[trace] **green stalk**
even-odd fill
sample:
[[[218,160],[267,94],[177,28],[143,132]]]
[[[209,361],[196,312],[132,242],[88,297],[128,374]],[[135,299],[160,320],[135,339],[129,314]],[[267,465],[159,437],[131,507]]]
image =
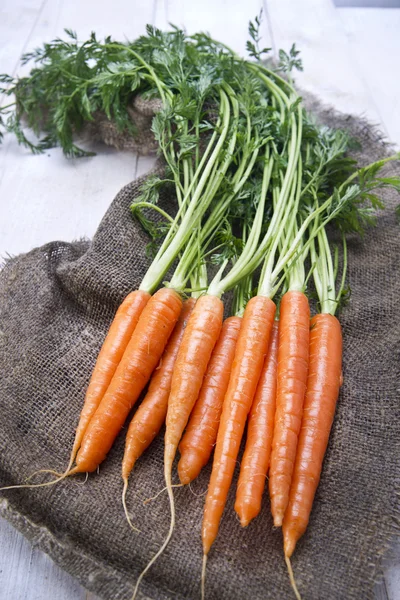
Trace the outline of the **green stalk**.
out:
[[[208,294],[219,297],[223,294],[225,290],[234,286],[242,277],[240,275],[248,259],[253,255],[258,243],[261,231],[267,193],[271,176],[273,165],[273,160],[269,158],[269,148],[267,145],[261,194],[256,213],[248,238],[242,253],[228,274],[223,280],[214,278],[209,287]]]
[[[320,313],[334,315],[337,309],[344,287],[347,268],[347,247],[345,238],[343,235],[343,271],[339,291],[337,295],[335,290],[336,284],[336,279],[330,247],[325,228],[322,228],[317,235],[313,239],[310,247],[311,259],[315,267],[313,273],[314,282],[319,300],[320,308]],[[317,249],[317,242],[318,244],[318,252]]]
[[[216,205],[204,224],[201,227],[200,232],[194,232],[188,243],[171,280],[170,285],[177,290],[183,290],[192,270],[196,268],[196,257],[198,253],[196,242],[201,243],[204,260],[206,251],[213,238],[215,232],[224,218],[232,200],[238,194],[250,175],[259,151],[257,147],[253,152],[246,168],[246,162],[244,157],[234,176],[233,181],[237,180],[231,193],[226,194]],[[243,174],[245,167],[246,171]],[[217,250],[214,247],[213,251]]]
[[[221,89],[222,131],[217,144],[208,162],[205,167],[199,182],[176,232],[166,249],[162,246],[144,278],[139,289],[151,292],[157,287],[170,266],[189,238],[193,229],[199,224],[218,188],[227,170],[231,160],[236,141],[237,120],[238,108],[237,103],[233,105],[236,123],[223,163],[217,168],[217,172],[211,185],[210,193],[204,198],[202,194],[214,167],[224,144],[229,128],[231,111],[227,94]],[[181,219],[181,209],[179,209],[174,221],[174,225]],[[185,199],[181,205],[185,205]]]
[[[297,125],[293,114],[291,117],[291,139],[289,147],[288,165],[284,177],[277,204],[278,208],[274,212],[266,234],[257,248],[259,238],[259,234],[255,246],[250,243],[251,234],[241,256],[229,274],[220,282],[218,287],[214,286],[212,281],[210,287],[212,292],[220,297],[224,291],[233,287],[237,284],[240,279],[253,272],[265,257],[265,253],[267,249],[276,238],[276,230],[282,220],[296,173],[296,168],[300,155],[300,150],[302,126],[302,114],[301,109],[298,110],[299,122]],[[268,178],[265,177],[267,171],[264,171],[263,186],[268,180],[268,188],[271,171]],[[261,285],[261,293],[270,293],[264,291]],[[265,196],[262,201],[265,203]]]

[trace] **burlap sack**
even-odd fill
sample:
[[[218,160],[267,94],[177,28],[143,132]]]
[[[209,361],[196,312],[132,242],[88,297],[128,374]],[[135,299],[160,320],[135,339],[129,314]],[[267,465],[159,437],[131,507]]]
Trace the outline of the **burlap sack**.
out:
[[[300,542],[292,561],[299,588],[306,600],[372,599],[374,582],[381,575],[381,560],[398,529],[400,414],[397,394],[399,346],[398,302],[400,289],[399,228],[394,216],[396,193],[383,193],[387,208],[379,217],[377,229],[369,232],[365,240],[349,240],[349,281],[352,291],[351,302],[341,317],[344,334],[344,384],[308,532]],[[7,261],[0,275],[0,484],[17,484],[37,469],[49,467],[61,470],[66,466],[85,391],[93,365],[114,311],[127,293],[137,287],[149,263],[144,253],[146,238],[130,217],[129,206],[138,193],[138,181],[122,188],[105,215],[92,242],[54,242]],[[120,469],[124,440],[124,430],[98,473],[81,485],[84,477],[76,477],[49,488],[1,492],[1,514],[85,586],[107,600],[129,599],[137,576],[162,543],[169,527],[169,505],[165,494],[145,506],[142,501],[162,489],[162,434],[140,460],[131,475],[128,501],[133,521],[142,531],[136,536],[128,527],[122,510]],[[233,511],[235,489],[233,485],[216,543],[208,559],[206,591],[208,600],[242,600],[289,599],[293,597],[283,559],[281,532],[273,528],[266,494],[261,515],[243,531]],[[142,583],[140,598],[194,600],[200,596],[201,547],[200,532],[205,491],[211,470],[207,467],[191,488],[175,489],[177,524],[172,543]],[[367,163],[388,153],[384,143],[365,122],[321,108],[310,98],[308,102],[324,122],[347,129],[362,142],[361,163]]]
[[[145,100],[139,95],[134,98],[131,106],[127,109],[136,131],[135,138],[128,131],[120,132],[114,122],[109,120],[105,114],[101,112],[97,112],[93,121],[87,123],[82,134],[93,140],[100,141],[119,150],[129,150],[137,153],[143,155],[155,154],[158,148],[157,143],[151,131],[151,125],[154,114],[163,105],[159,99]]]

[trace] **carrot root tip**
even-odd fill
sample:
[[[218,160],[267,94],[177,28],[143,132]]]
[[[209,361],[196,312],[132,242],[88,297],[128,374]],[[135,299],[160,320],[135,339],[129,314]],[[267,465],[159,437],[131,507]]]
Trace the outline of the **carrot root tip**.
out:
[[[122,502],[126,518],[130,527],[133,531],[137,533],[141,533],[140,530],[135,527],[132,522],[127,508],[126,501],[126,497],[128,485],[128,480],[124,478],[124,483],[122,495]]]
[[[166,486],[160,490],[155,496],[151,497],[148,498],[143,501],[143,505],[145,505],[158,498],[164,491],[168,490],[168,487]],[[172,484],[171,488],[177,488],[182,487],[185,485],[182,483],[178,483],[180,484]]]
[[[56,477],[60,477],[64,474],[50,469],[42,469],[37,471],[36,471],[29,476],[25,479],[25,483],[29,481],[33,478],[38,474],[43,473],[49,473],[55,475]]]
[[[291,585],[297,600],[302,600],[301,596],[298,590],[294,577],[293,570],[291,564],[290,558],[285,553],[285,560],[287,567]]]
[[[261,508],[258,504],[247,501],[243,501],[235,503],[235,510],[240,522],[241,526],[244,527],[248,526],[251,521],[256,518],[259,513]]]
[[[203,466],[202,458],[195,449],[187,449],[181,457],[178,464],[178,473],[181,483],[186,485],[192,482],[200,473]]]
[[[201,600],[205,600],[205,582],[206,570],[207,558],[207,554],[204,554],[203,557],[202,569],[201,578]]]
[[[53,485],[63,480],[74,473],[79,472],[76,469],[68,470],[63,474],[59,477],[51,481],[38,484],[20,484],[1,487],[0,491],[3,491],[15,489],[20,489],[45,487]]]
[[[286,536],[284,531],[284,550],[285,556],[289,558],[290,559],[295,549],[296,543],[296,542],[293,538],[288,536],[287,534]]]
[[[164,472],[166,484],[166,489],[168,494],[170,505],[171,516],[169,532],[162,545],[143,570],[138,578],[135,586],[133,595],[131,600],[135,600],[142,580],[151,567],[162,554],[169,543],[172,537],[175,526],[175,509],[171,478],[172,466],[173,457],[165,457],[164,464]]]

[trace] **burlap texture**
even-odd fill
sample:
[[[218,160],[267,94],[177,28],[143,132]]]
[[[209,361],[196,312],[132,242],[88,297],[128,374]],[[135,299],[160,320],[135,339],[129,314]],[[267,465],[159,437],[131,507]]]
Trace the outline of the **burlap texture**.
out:
[[[113,121],[107,118],[106,114],[99,111],[96,113],[92,122],[88,122],[84,128],[83,134],[93,140],[102,142],[119,150],[126,150],[135,152],[141,155],[155,154],[157,150],[158,146],[154,136],[151,130],[151,125],[154,114],[161,108],[162,104],[159,99],[145,100],[139,95],[134,98],[131,106],[127,109],[133,124],[136,130],[134,138],[129,131],[121,132]]]
[[[351,301],[341,317],[344,336],[344,384],[310,524],[293,557],[293,567],[300,590],[306,600],[355,600],[373,598],[374,581],[381,575],[381,559],[398,528],[400,414],[397,390],[399,379],[399,228],[392,209],[399,200],[395,193],[384,192],[387,209],[379,216],[377,228],[369,232],[365,240],[349,239],[349,281],[352,291]],[[138,181],[123,188],[111,205],[91,242],[53,242],[8,261],[0,274],[0,484],[17,484],[37,469],[49,467],[61,470],[66,466],[85,391],[98,352],[116,308],[127,293],[138,286],[149,262],[144,253],[146,238],[130,217],[129,206],[138,192]],[[149,504],[142,502],[163,488],[162,460],[163,440],[161,434],[131,472],[128,500],[133,522],[142,530],[137,536],[129,529],[122,510],[120,469],[124,440],[124,430],[100,470],[83,485],[81,476],[48,488],[2,492],[0,513],[86,587],[108,600],[129,599],[137,576],[161,544],[169,527],[169,506],[165,493]],[[233,510],[235,486],[232,487],[216,544],[208,558],[206,591],[208,600],[256,600],[293,598],[283,558],[281,531],[273,529],[266,493],[261,514],[246,530],[241,528]],[[204,496],[211,470],[208,466],[191,488],[175,489],[177,524],[172,542],[142,583],[140,598],[190,600],[200,597],[201,545],[200,534]],[[386,145],[365,122],[322,108],[311,98],[307,102],[325,123],[349,130],[364,146],[357,158],[365,164],[387,153]]]

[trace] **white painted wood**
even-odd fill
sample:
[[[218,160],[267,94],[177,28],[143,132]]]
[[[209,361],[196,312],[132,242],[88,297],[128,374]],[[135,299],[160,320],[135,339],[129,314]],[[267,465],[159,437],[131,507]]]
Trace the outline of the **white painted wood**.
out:
[[[94,158],[66,161],[59,149],[51,150],[42,156],[35,156],[18,145],[12,136],[7,136],[0,148],[0,215],[0,256],[27,251],[52,239],[70,240],[92,236],[111,200],[121,187],[136,177],[136,156],[128,152],[123,153],[101,146],[93,148],[99,154]],[[134,38],[143,33],[147,23],[152,21],[154,12],[153,3],[146,0],[136,0],[134,6],[123,0],[116,0],[112,3],[99,3],[94,0],[82,2],[57,0],[40,2],[31,0],[14,3],[8,0],[2,9],[4,21],[0,21],[0,36],[3,40],[3,27],[16,26],[17,35],[4,35],[8,58],[4,68],[14,68],[22,51],[31,48],[62,34],[65,27],[75,29],[83,40],[94,30],[100,37],[111,33],[116,38]],[[26,1],[30,6],[31,19],[21,18],[26,10]],[[23,44],[15,44],[21,26],[21,39],[26,38]],[[19,74],[27,71],[28,67],[16,69]]]
[[[0,562],[0,597],[9,600],[41,600],[53,598],[60,600],[85,600],[86,593],[77,581],[64,571],[57,567],[49,557],[31,545],[22,535],[17,533],[6,520],[0,520],[0,537],[1,541]]]
[[[104,146],[94,147],[98,153],[96,157],[76,160],[66,160],[60,149],[52,149],[44,155],[34,156],[29,151],[18,146],[15,140],[9,136],[0,152],[0,256],[28,251],[34,247],[55,239],[70,241],[76,239],[92,236],[112,199],[122,186],[133,180],[136,175],[136,156],[132,153],[126,152],[122,153]]]
[[[360,75],[339,15],[331,0],[303,0],[295,2],[288,0],[264,0],[273,36],[274,47],[288,50],[294,41],[300,50],[304,65],[304,72],[295,74],[296,81],[303,88],[317,95],[323,100],[343,112],[365,116],[374,123],[380,123],[379,112],[376,105]]]
[[[19,57],[27,48],[27,43],[29,37],[36,25],[46,0],[22,0],[18,2],[11,0],[3,0],[0,4],[0,37],[1,41],[0,48],[0,73],[14,74],[17,68]]]
[[[385,575],[385,582],[389,600],[400,600],[400,542],[398,542],[394,550],[394,554],[395,558],[390,561]]]
[[[209,32],[212,36],[228,45],[236,52],[241,55],[246,55],[246,42],[248,38],[248,22],[258,15],[263,5],[261,0],[221,0],[166,0],[158,0],[156,16],[156,25],[161,28],[166,28],[171,23],[185,28],[189,34],[201,31]],[[266,30],[265,21],[262,29]]]
[[[36,45],[62,35],[64,28],[70,28],[76,31],[80,39],[87,39],[93,30],[99,38],[109,35],[116,39],[134,39],[144,32],[146,24],[153,21],[155,0],[134,0],[134,2],[127,2],[127,0],[114,0],[110,2],[105,2],[93,0],[46,0],[46,5],[31,37],[30,44]]]
[[[400,56],[400,9],[388,9],[384,10],[376,9],[342,8],[337,11],[343,24],[351,51],[354,58],[358,73],[375,104],[381,121],[392,142],[400,148],[400,84],[398,74],[398,67]]]

